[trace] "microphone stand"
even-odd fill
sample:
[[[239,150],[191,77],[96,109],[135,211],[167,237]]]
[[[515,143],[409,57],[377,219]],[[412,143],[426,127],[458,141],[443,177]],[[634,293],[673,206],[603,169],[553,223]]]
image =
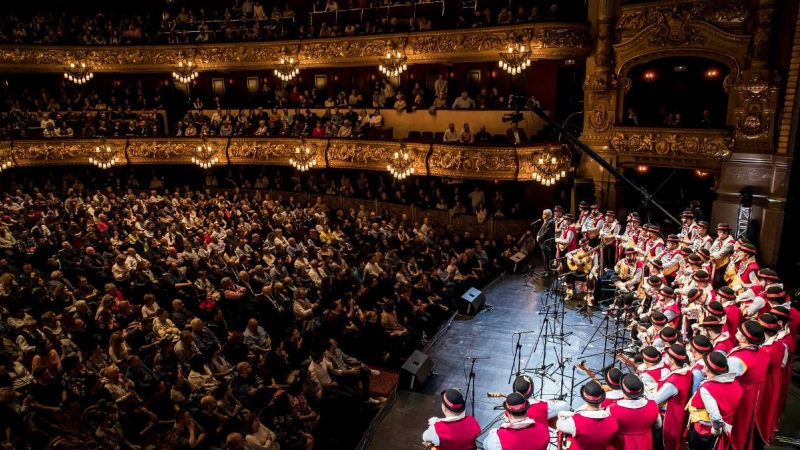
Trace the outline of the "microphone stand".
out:
[[[518,377],[522,374],[521,353],[522,353],[521,336],[523,334],[531,334],[537,331],[522,331],[520,332],[514,332],[512,335],[512,340],[514,335],[516,335],[516,343],[514,347],[514,351],[512,355],[512,365],[508,383],[510,384],[512,379],[514,376]]]
[[[471,360],[471,364],[468,381],[468,384],[465,398],[470,398],[471,404],[471,409],[473,418],[475,414],[475,381],[476,375],[474,369],[476,361],[480,359],[490,359],[490,357],[466,357]]]

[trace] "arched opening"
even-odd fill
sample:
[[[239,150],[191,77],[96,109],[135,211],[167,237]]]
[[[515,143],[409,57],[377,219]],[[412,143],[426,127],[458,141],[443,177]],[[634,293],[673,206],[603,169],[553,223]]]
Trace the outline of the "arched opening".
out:
[[[627,75],[631,81],[631,85],[624,100],[623,124],[629,125],[666,126],[695,127],[693,126],[719,127],[724,125],[728,104],[728,96],[723,85],[725,77],[730,74],[730,68],[725,64],[708,58],[679,56],[658,59],[642,63],[631,68]],[[636,121],[630,114],[631,110],[635,111]]]

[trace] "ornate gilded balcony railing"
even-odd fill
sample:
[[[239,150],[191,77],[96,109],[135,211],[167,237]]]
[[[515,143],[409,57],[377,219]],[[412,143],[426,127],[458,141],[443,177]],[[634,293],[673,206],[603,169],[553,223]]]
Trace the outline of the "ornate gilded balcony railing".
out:
[[[318,168],[346,168],[364,170],[385,170],[391,156],[402,148],[413,159],[414,174],[498,180],[530,180],[535,156],[548,145],[541,143],[522,146],[498,145],[458,145],[390,140],[307,139],[306,143],[317,150]],[[96,139],[22,139],[0,141],[0,154],[10,154],[16,167],[28,167],[89,164],[89,158],[100,141]],[[115,150],[121,164],[190,164],[197,148],[203,141],[199,138],[109,138],[104,143]],[[289,165],[289,158],[300,140],[295,138],[268,137],[264,138],[231,138],[209,137],[206,142],[216,150],[220,164],[267,165]]]
[[[273,68],[280,56],[288,49],[298,54],[302,67],[330,67],[376,65],[378,57],[391,48],[403,48],[409,63],[497,61],[497,52],[505,48],[511,35],[529,36],[529,45],[536,59],[586,58],[590,51],[589,25],[580,23],[542,23],[474,29],[390,34],[290,41],[153,46],[0,46],[0,70],[10,72],[62,72],[64,62],[78,59],[91,62],[95,72],[172,72],[177,61],[190,59],[196,62],[199,71],[257,69]]]
[[[629,126],[614,126],[612,134],[608,141],[608,147],[616,153],[618,166],[642,164],[664,165],[705,170],[719,171],[723,160],[729,158],[736,145],[732,128],[716,128],[712,129]]]

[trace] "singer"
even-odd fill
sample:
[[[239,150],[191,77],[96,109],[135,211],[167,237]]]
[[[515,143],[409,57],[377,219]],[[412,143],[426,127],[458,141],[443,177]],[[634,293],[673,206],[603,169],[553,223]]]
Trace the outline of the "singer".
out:
[[[549,208],[542,211],[542,224],[536,236],[536,240],[542,252],[542,255],[545,266],[545,277],[552,277],[551,262],[553,251],[553,246],[555,235],[555,223],[553,219],[553,213]]]

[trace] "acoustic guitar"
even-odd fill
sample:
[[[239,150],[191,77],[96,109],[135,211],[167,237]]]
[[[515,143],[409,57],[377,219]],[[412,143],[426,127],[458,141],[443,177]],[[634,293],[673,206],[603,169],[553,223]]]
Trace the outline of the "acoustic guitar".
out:
[[[594,251],[604,246],[602,243],[586,251],[580,250],[571,257],[567,257],[567,264],[570,270],[574,272],[577,271],[581,271],[587,274],[593,267],[593,261],[591,256]]]
[[[621,352],[616,354],[616,356],[620,361],[624,363],[635,371],[638,367],[636,363],[628,357],[621,353]]]
[[[714,267],[717,271],[718,270],[728,265],[729,264],[731,259],[729,255],[719,258],[713,260]]]

